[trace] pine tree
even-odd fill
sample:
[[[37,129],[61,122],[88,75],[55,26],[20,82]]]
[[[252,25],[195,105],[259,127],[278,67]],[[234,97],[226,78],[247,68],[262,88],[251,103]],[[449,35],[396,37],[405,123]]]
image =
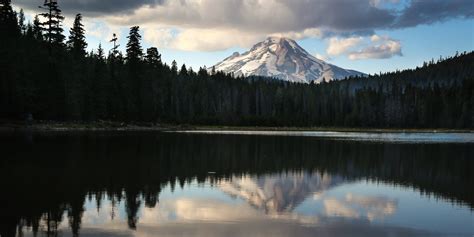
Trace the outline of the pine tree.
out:
[[[69,40],[67,41],[67,45],[69,49],[73,52],[74,55],[79,56],[83,56],[87,53],[86,52],[85,50],[87,46],[85,35],[84,25],[82,23],[82,16],[81,14],[77,14],[75,18],[73,26],[70,30]]]
[[[216,70],[214,65],[211,70],[211,75],[215,75],[216,74]]]
[[[101,42],[98,47],[97,53],[97,57],[99,60],[103,60],[104,58],[104,51],[102,47]]]
[[[25,21],[25,17],[23,9],[20,9],[20,11],[18,17],[18,23],[21,33],[25,33],[26,29]]]
[[[161,54],[159,54],[158,50],[156,47],[152,47],[147,49],[147,53],[145,57],[146,62],[150,65],[155,67],[156,66],[160,64],[161,64]]]
[[[126,47],[128,74],[126,83],[130,90],[131,95],[129,98],[131,103],[129,103],[128,112],[129,119],[135,120],[138,119],[143,119],[143,105],[144,100],[143,89],[147,86],[143,77],[143,69],[142,65],[143,51],[141,45],[141,36],[139,33],[139,26],[134,26],[130,28],[128,39],[129,40]]]
[[[126,50],[127,56],[127,61],[132,64],[137,63],[142,60],[143,55],[143,51],[140,42],[142,37],[139,33],[139,26],[134,26],[130,28],[129,36],[127,37],[129,40],[127,44]]]
[[[41,8],[48,10],[48,12],[39,14],[47,20],[41,23],[42,29],[44,33],[45,38],[50,45],[57,45],[62,46],[65,38],[63,34],[62,21],[64,20],[64,16],[61,15],[62,11],[60,10],[58,5],[57,0],[45,0],[45,2]]]
[[[188,71],[185,64],[183,64],[180,70],[179,75],[182,76],[186,76],[188,73]]]
[[[174,59],[172,62],[171,69],[171,71],[173,75],[177,75],[178,71],[177,63]]]
[[[13,11],[10,0],[0,0],[0,75],[0,116],[5,115],[12,116],[18,112],[18,101],[15,101],[15,96],[17,99],[18,79],[18,62],[20,58],[19,55],[19,40],[18,40],[20,33],[16,13]]]
[[[38,15],[36,15],[33,22],[33,27],[32,29],[33,37],[37,39],[38,40],[43,40],[42,30],[41,25],[41,23],[39,19]]]
[[[16,13],[13,10],[11,4],[11,0],[0,0],[0,32],[1,38],[8,37],[13,37],[19,33],[19,27],[17,21]]]

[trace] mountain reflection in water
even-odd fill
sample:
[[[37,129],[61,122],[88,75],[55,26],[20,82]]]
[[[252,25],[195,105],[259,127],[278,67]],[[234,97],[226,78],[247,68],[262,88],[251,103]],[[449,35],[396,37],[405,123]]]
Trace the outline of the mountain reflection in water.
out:
[[[473,144],[414,144],[372,143],[328,140],[323,138],[305,137],[142,133],[33,133],[28,140],[21,134],[0,134],[3,154],[0,165],[0,236],[30,236],[37,233],[52,236],[241,236],[441,236],[447,235],[470,236],[474,233],[473,220],[474,195],[472,191],[474,163],[472,159],[474,152]]]

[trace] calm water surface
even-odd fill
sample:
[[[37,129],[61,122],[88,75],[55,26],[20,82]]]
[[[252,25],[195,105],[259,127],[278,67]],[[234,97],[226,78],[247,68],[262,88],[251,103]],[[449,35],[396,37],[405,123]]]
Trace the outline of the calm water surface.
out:
[[[0,236],[7,236],[286,236],[474,236],[474,134],[438,133],[393,133],[275,132],[223,132],[205,131],[178,133],[127,132],[35,133],[0,133]]]

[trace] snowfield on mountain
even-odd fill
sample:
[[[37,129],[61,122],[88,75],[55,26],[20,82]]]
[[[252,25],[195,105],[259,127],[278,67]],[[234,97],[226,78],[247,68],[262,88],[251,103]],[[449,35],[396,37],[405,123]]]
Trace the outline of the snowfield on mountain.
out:
[[[236,76],[267,76],[282,80],[296,82],[308,83],[312,82],[317,83],[326,82],[343,79],[352,76],[366,75],[364,73],[352,70],[344,69],[328,63],[313,56],[291,39],[282,37],[269,37],[264,41],[256,44],[248,51],[242,54],[236,52],[229,57],[218,63],[214,67],[215,70],[227,73],[232,73]]]

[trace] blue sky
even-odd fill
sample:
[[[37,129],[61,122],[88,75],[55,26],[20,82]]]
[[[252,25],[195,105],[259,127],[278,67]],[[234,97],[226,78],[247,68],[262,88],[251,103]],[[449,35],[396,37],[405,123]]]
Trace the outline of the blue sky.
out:
[[[168,63],[175,59],[179,65],[183,63],[196,69],[205,65],[210,67],[236,51],[242,52],[271,35],[283,36],[295,39],[298,43],[310,53],[335,65],[368,73],[375,73],[415,67],[430,59],[454,55],[456,51],[474,51],[474,1],[468,0],[315,0],[311,1],[287,0],[139,0],[132,1],[122,0],[69,0],[59,2],[66,17],[64,27],[69,29],[76,13],[82,12],[90,50],[96,49],[100,42],[106,50],[112,46],[108,42],[113,33],[118,33],[122,50],[125,45],[129,27],[133,25],[140,25],[143,38],[143,48],[156,46],[162,54],[163,60]],[[38,13],[37,4],[32,4],[30,0],[13,0],[16,9],[24,8],[28,19]]]

